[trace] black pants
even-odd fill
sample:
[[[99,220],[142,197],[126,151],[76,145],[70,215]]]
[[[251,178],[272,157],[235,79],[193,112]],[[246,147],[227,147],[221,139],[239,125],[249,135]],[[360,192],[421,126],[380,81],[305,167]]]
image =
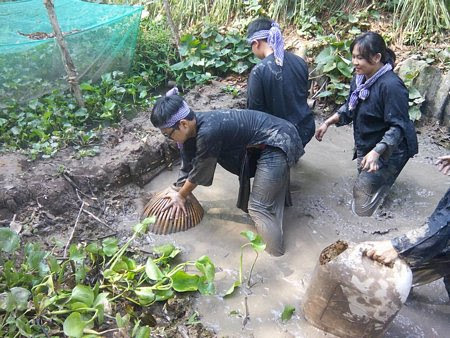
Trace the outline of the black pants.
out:
[[[371,216],[382,202],[384,197],[396,179],[407,162],[409,158],[406,150],[395,150],[388,159],[379,158],[379,169],[374,172],[361,171],[361,162],[364,156],[358,154],[357,161],[358,171],[359,173],[353,187],[353,193],[352,210],[359,216]]]

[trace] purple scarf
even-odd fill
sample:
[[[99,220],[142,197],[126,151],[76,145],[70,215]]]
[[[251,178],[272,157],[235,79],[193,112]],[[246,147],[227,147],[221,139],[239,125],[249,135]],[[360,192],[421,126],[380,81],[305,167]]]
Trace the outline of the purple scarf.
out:
[[[391,64],[387,63],[382,67],[371,77],[367,81],[363,83],[364,79],[365,79],[365,75],[356,75],[356,89],[351,93],[348,105],[349,110],[351,111],[355,109],[358,103],[359,99],[363,100],[367,99],[370,93],[369,89],[377,80],[381,76],[392,69]]]
[[[273,49],[274,53],[275,61],[277,65],[282,66],[284,57],[284,43],[280,27],[276,22],[273,22],[270,30],[261,30],[256,32],[249,38],[247,40],[250,44],[254,41],[263,39],[267,39],[269,46]]]

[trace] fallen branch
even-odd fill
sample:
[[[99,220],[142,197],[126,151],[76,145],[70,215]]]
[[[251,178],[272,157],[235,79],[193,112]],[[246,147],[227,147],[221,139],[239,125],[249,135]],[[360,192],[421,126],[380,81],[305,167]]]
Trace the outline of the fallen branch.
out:
[[[112,231],[116,234],[117,234],[117,231],[109,226],[108,224],[100,219],[89,211],[85,209],[81,210],[90,216],[103,225]]]
[[[69,238],[64,249],[63,257],[67,257],[67,249],[70,244],[72,240],[76,229],[78,224],[79,220],[81,214],[84,209],[85,202],[83,201],[77,216],[74,227],[73,228]]]

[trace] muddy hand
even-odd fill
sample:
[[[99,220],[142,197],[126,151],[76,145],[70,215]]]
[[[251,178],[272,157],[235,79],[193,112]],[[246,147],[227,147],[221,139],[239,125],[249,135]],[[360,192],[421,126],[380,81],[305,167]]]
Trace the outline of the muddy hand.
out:
[[[367,242],[368,248],[364,252],[365,255],[373,260],[377,261],[380,263],[387,265],[392,266],[393,262],[398,258],[398,253],[392,245],[392,243],[389,240],[385,241]]]
[[[328,124],[327,123],[323,123],[316,131],[315,134],[315,138],[320,142],[322,141],[323,137],[326,132],[328,128]]]
[[[361,164],[361,170],[367,171],[370,172],[374,172],[378,170],[379,168],[378,160],[380,156],[376,151],[372,150],[362,159]]]
[[[438,170],[444,174],[445,175],[449,175],[450,177],[450,155],[448,155],[444,156],[438,157],[438,162],[437,160],[436,165],[438,165]]]
[[[186,199],[177,192],[173,191],[168,193],[163,197],[171,200],[169,203],[162,211],[164,211],[171,208],[170,219],[178,218],[181,216],[181,212],[183,212],[185,216],[186,214],[187,216],[186,205],[185,207]]]

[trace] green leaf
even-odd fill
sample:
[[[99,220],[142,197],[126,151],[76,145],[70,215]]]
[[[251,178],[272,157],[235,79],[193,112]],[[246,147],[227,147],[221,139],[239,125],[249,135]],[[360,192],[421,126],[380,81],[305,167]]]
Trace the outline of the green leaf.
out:
[[[315,61],[319,67],[326,64],[333,60],[334,60],[333,50],[332,47],[329,46],[325,48],[316,56]]]
[[[0,310],[3,310],[7,312],[11,312],[15,310],[16,306],[15,299],[14,301],[14,296],[9,292],[4,292],[0,294]]]
[[[86,251],[93,254],[97,254],[99,253],[101,248],[99,246],[97,243],[91,243],[86,247]]]
[[[352,76],[352,67],[341,61],[337,63],[337,67],[338,69],[341,73],[342,74],[348,78],[351,78]]]
[[[415,106],[410,107],[408,111],[410,119],[413,121],[419,120],[421,117],[421,113],[420,109],[417,105],[413,105]]]
[[[119,249],[118,244],[118,239],[116,238],[108,238],[104,240],[103,240],[102,244],[103,248],[103,252],[104,252],[106,256],[110,257],[114,255]]]
[[[126,328],[130,321],[130,316],[129,314],[125,314],[122,318],[120,314],[121,313],[116,313],[116,318],[115,316],[117,327],[120,328]]]
[[[174,290],[179,292],[196,291],[198,290],[199,276],[197,275],[189,274],[183,271],[178,271],[172,276],[172,280],[173,282],[172,286]]]
[[[422,98],[422,96],[419,91],[415,87],[411,87],[410,89],[409,87],[409,99],[412,100],[419,98]]]
[[[170,290],[155,290],[154,292],[156,297],[155,301],[164,301],[173,297],[174,295],[174,294],[173,290],[169,289]]]
[[[25,337],[33,337],[31,328],[26,317],[24,316],[20,316],[20,317],[16,319],[15,323],[17,328],[18,328],[21,335]]]
[[[74,244],[72,244],[69,248],[69,259],[77,263],[82,263],[86,257],[86,255],[83,249],[81,248],[76,248],[78,247]]]
[[[206,281],[211,282],[214,280],[215,274],[215,267],[208,256],[202,256],[196,261],[195,265],[199,271],[203,274],[206,280]]]
[[[14,299],[16,306],[17,310],[22,311],[27,309],[28,301],[31,295],[30,291],[24,288],[20,287],[12,287],[10,291]]]
[[[149,257],[146,263],[145,270],[147,275],[149,279],[157,281],[160,281],[164,276],[161,271],[151,257]]]
[[[204,276],[203,276],[199,278],[198,289],[199,292],[204,295],[214,295],[216,292],[215,286],[213,282],[208,281]]]
[[[358,22],[358,18],[354,15],[353,14],[349,14],[348,17],[348,21],[351,23],[356,23]]]
[[[333,95],[334,94],[330,91],[324,91],[320,93],[315,97],[321,98],[326,97]]]
[[[94,293],[92,289],[88,286],[82,285],[77,285],[72,291],[71,300],[81,302],[87,305],[87,307],[91,307],[94,301]]]
[[[266,245],[263,240],[261,236],[258,234],[256,234],[251,231],[244,231],[240,234],[249,240],[253,249],[258,252],[264,251]]]
[[[282,321],[286,321],[290,320],[296,308],[290,305],[286,305],[281,315],[281,319]]]
[[[155,247],[154,247],[152,251],[160,256],[164,257],[168,257],[175,249],[175,246],[172,244],[165,244]]]
[[[146,233],[150,224],[154,224],[156,220],[156,218],[155,216],[151,216],[151,217],[146,218],[139,223],[134,226],[133,231],[138,234],[142,234],[141,235]]]
[[[72,312],[66,319],[63,324],[63,329],[65,334],[70,337],[75,337],[77,338],[82,336],[83,335],[83,331],[87,324],[87,322],[82,320],[81,314],[77,312]]]
[[[9,228],[0,228],[0,246],[1,250],[5,252],[10,253],[18,249],[19,247],[20,239],[18,235],[13,231]]]
[[[147,326],[142,326],[144,327],[139,327],[135,336],[135,338],[149,338],[150,336],[151,331],[149,327]]]
[[[323,67],[323,72],[327,73],[335,69],[337,65],[336,66],[336,62],[333,61],[328,63]]]
[[[139,287],[135,289],[135,292],[138,297],[141,304],[141,305],[145,306],[150,304],[154,302],[156,299],[156,297],[151,287]]]
[[[224,296],[225,297],[232,294],[235,290],[237,288],[241,286],[241,284],[239,280],[236,280],[233,284],[227,291]]]

